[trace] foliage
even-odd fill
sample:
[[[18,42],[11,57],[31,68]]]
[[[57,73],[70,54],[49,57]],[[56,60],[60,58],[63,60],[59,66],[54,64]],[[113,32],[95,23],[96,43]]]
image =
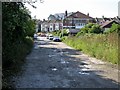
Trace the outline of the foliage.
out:
[[[82,50],[83,52],[95,57],[103,60],[106,60],[115,64],[119,63],[118,62],[118,34],[116,33],[112,33],[110,34],[87,34],[83,35],[80,37],[70,37],[66,38],[63,42],[64,42],[69,45],[73,47],[78,50]]]
[[[80,29],[80,33],[79,31],[76,36],[79,37],[77,36],[83,35],[87,33],[96,33],[97,34],[102,33],[102,31],[100,27],[100,25],[92,23],[88,23],[86,26]]]
[[[68,36],[68,34],[66,30],[67,29],[63,29],[63,36]],[[61,30],[61,32],[62,32],[62,31]]]
[[[60,37],[64,36],[68,36],[68,34],[66,30],[67,29],[62,29],[64,30],[58,30],[51,32],[54,36],[60,36]]]
[[[2,31],[3,35],[2,37],[3,41],[3,65],[5,64],[4,61],[7,62],[8,60],[12,62],[13,60],[10,59],[10,55],[8,59],[7,57],[8,57],[7,55],[12,52],[7,50],[11,50],[11,46],[14,44],[16,45],[21,43],[26,37],[27,36],[33,36],[35,29],[35,24],[32,20],[30,16],[28,11],[27,10],[23,5],[22,3],[16,3],[18,2],[10,3],[4,3],[6,2],[2,3],[2,8],[3,16],[2,14],[3,22],[2,24],[3,28],[3,33]]]
[[[104,33],[108,33],[117,32],[120,30],[120,25],[118,24],[113,23],[110,29],[109,29],[105,31],[104,32]]]
[[[97,34],[102,33],[102,31],[100,27],[100,25],[96,24],[94,24],[89,30],[90,33],[96,33]]]
[[[33,45],[33,41],[31,37],[32,37],[35,31],[35,24],[33,20],[31,19],[30,12],[24,7],[23,3],[19,2],[3,2],[2,5],[2,23],[2,55],[3,77],[3,87],[7,87],[5,83],[7,83],[8,82],[4,82],[5,78],[10,75],[14,71],[12,70],[16,70],[16,67],[19,66],[20,63],[23,62],[26,56],[30,51]],[[8,71],[10,72],[7,72]]]
[[[91,27],[95,24],[93,23],[89,23],[84,27],[87,28],[93,28]]]

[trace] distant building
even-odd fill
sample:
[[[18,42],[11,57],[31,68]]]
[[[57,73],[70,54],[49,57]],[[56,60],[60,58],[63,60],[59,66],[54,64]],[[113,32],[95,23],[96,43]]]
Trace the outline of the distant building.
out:
[[[49,32],[51,32],[55,30],[55,20],[50,20],[48,21],[49,25]]]
[[[43,20],[43,22],[41,24],[41,31],[51,32],[56,30],[67,29],[79,29],[85,26],[87,23],[92,22],[93,22],[93,18],[89,16],[89,14],[86,15],[78,11],[76,12],[72,12],[68,13],[66,10],[65,13],[59,13],[53,14],[55,15],[50,14],[47,21]]]
[[[88,23],[93,21],[93,18],[88,15],[90,14],[86,15],[78,11],[77,12],[73,12],[71,15],[67,15],[67,11],[66,14],[66,16],[63,21],[63,28],[72,29],[80,29],[86,25]]]
[[[49,24],[48,20],[46,20],[44,19],[41,24],[41,32],[49,32]]]
[[[102,23],[101,27],[103,30],[104,31],[105,31],[111,28],[111,27],[113,23],[118,24],[120,24],[114,20],[110,20],[112,21],[106,21],[103,25]]]

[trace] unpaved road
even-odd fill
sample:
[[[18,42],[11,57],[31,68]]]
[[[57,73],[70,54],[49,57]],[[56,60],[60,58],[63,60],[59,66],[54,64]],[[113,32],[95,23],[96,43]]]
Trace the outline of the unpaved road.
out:
[[[75,50],[61,42],[54,42],[50,41],[43,37],[39,37],[37,41],[35,41],[35,44],[31,54],[28,55],[26,59],[26,62],[22,68],[22,73],[18,74],[15,78],[14,76],[12,80],[13,81],[16,88],[118,88],[118,71],[117,66],[113,65],[109,63],[104,62],[88,56],[79,51]]]

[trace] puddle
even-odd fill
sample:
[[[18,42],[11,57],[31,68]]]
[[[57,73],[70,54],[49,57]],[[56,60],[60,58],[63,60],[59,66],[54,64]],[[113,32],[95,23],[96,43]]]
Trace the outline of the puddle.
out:
[[[58,69],[56,68],[52,68],[52,71],[56,71]]]
[[[54,50],[55,53],[57,50]]]
[[[62,58],[61,61],[62,64],[68,63],[70,62],[64,61]]]
[[[82,68],[84,69],[80,69],[83,71],[90,71],[86,68]]]
[[[63,55],[63,52],[60,52],[60,55]]]
[[[67,63],[65,61],[61,61],[62,64]]]
[[[78,72],[79,74],[86,75],[90,75],[90,73],[82,72]]]
[[[76,61],[78,60],[74,60],[72,61]]]
[[[57,56],[55,55],[47,55],[50,57]]]
[[[68,63],[70,62],[61,61],[62,64]]]

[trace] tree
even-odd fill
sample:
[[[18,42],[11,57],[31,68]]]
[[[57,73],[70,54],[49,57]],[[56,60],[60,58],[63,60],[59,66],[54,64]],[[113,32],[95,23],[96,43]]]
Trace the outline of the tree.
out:
[[[96,33],[97,34],[102,33],[102,31],[100,27],[100,25],[96,24],[94,24],[89,30],[90,33]]]
[[[31,36],[33,35],[35,30],[34,27],[35,29],[35,24],[33,20],[32,20],[30,15],[29,14],[30,12],[25,8],[23,3],[19,2],[13,2],[9,3],[7,2],[3,2],[2,5],[2,17],[3,15],[2,20],[3,18],[2,27],[2,43],[3,49],[2,53],[3,57],[3,67],[7,62],[9,65],[14,62],[13,59],[14,61],[13,57],[14,58],[12,55],[11,57],[12,53],[16,52],[13,46],[17,46],[18,45],[25,40],[27,36]],[[15,51],[10,50],[12,49]]]

